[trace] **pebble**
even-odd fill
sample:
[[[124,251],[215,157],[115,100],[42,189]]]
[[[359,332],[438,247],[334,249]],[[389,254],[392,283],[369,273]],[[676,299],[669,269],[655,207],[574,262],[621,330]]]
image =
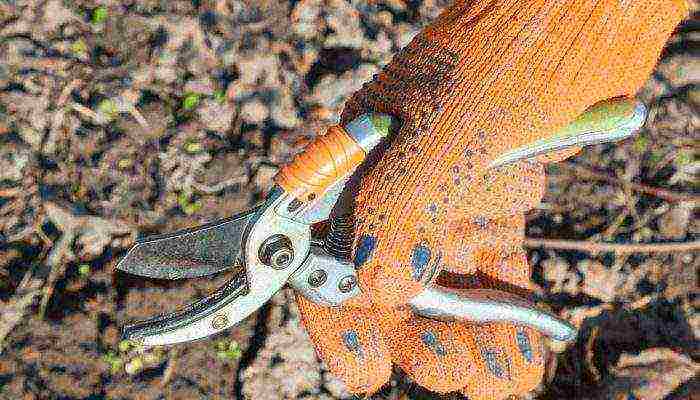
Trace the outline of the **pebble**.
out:
[[[201,122],[203,123],[206,129],[219,132],[227,132],[231,127],[235,111],[234,107],[227,102],[222,104],[212,99],[204,99],[197,109],[197,113]]]
[[[257,99],[250,100],[252,101],[244,103],[241,109],[241,116],[244,121],[251,124],[262,124],[269,116],[269,111],[268,107],[264,105],[261,101]]]
[[[255,174],[253,180],[256,189],[262,192],[266,193],[271,187],[273,182],[272,178],[275,176],[278,171],[278,168],[274,166],[263,164],[261,164]]]
[[[689,222],[693,211],[693,205],[689,202],[683,202],[673,207],[667,212],[659,218],[658,223],[659,232],[664,238],[678,240],[684,238],[687,234]]]

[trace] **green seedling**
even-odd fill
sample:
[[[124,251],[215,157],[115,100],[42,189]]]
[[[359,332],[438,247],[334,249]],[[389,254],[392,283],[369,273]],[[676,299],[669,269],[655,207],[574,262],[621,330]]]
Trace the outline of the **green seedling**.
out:
[[[121,353],[125,353],[127,352],[133,347],[131,342],[128,340],[123,340],[119,342],[118,347],[118,348]]]
[[[203,148],[201,143],[196,139],[188,139],[185,143],[183,147],[186,153],[193,155],[201,152]]]
[[[218,90],[214,92],[214,98],[218,103],[222,104],[226,102],[226,95],[224,91],[222,90]]]
[[[136,357],[126,364],[124,369],[126,373],[130,375],[134,375],[138,373],[142,370],[144,365],[143,361],[140,357]]]
[[[193,201],[189,195],[184,193],[178,194],[178,204],[184,213],[188,215],[192,215],[198,211],[202,208],[201,202],[197,200]]]
[[[200,101],[200,95],[196,93],[189,93],[184,97],[183,101],[182,106],[185,110],[190,111],[196,108],[198,105]]]
[[[123,170],[125,170],[129,168],[133,165],[133,161],[129,158],[125,157],[118,160],[117,165],[118,169]]]
[[[123,360],[114,352],[110,351],[103,357],[103,361],[107,363],[110,367],[110,371],[114,374],[119,372],[124,364]]]
[[[649,158],[648,159],[650,164],[652,165],[656,165],[662,160],[663,156],[663,154],[659,151],[654,151],[649,154]]]
[[[79,55],[86,55],[88,51],[88,47],[84,40],[80,39],[77,39],[71,46],[71,51],[76,54]]]
[[[106,6],[100,6],[93,10],[92,17],[92,22],[95,24],[100,24],[104,22],[107,18],[108,16],[108,10]]]
[[[693,160],[691,153],[687,151],[679,151],[674,161],[675,165],[680,167],[683,166],[690,164]]]
[[[117,105],[113,100],[109,99],[104,99],[99,103],[98,107],[98,111],[104,115],[109,121],[115,119],[119,112]]]
[[[640,154],[644,153],[647,148],[649,142],[648,138],[643,135],[639,135],[635,138],[633,146],[635,152],[639,154]]]
[[[78,268],[78,272],[80,276],[85,277],[89,275],[91,271],[90,265],[86,264],[81,264]]]
[[[234,361],[239,359],[242,355],[242,351],[238,343],[234,340],[229,341],[223,340],[216,344],[217,356],[220,359],[227,361]]]

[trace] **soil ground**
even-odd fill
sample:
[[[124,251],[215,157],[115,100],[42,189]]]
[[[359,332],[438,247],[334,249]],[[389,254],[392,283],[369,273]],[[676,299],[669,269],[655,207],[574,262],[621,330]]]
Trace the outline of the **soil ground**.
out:
[[[242,211],[261,199],[278,167],[300,149],[299,138],[310,138],[335,122],[346,98],[377,71],[449,2],[438,0],[412,1],[167,1],[163,0],[43,1],[0,0],[0,399],[330,399],[351,397],[316,358],[289,291],[281,291],[265,308],[224,334],[195,343],[142,352],[119,343],[119,323],[179,307],[212,291],[229,276],[178,283],[141,280],[115,271],[115,264],[137,237],[195,226]],[[655,72],[638,97],[651,109],[647,124],[637,137],[618,144],[590,147],[576,157],[548,168],[548,193],[540,206],[528,215],[529,252],[540,302],[581,328],[576,343],[565,347],[551,343],[546,380],[528,399],[687,399],[700,397],[697,294],[700,259],[698,218],[700,113],[700,29],[697,3],[693,14],[671,38]],[[557,248],[538,239],[616,243],[674,243],[682,246],[668,251],[594,252]],[[397,370],[392,382],[376,398],[421,400],[438,396],[412,384]]]

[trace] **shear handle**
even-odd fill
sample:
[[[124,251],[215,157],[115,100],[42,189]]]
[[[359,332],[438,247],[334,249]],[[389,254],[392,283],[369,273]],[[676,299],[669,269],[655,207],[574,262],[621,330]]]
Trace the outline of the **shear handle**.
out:
[[[495,168],[540,155],[569,148],[619,141],[632,136],[644,123],[647,113],[646,107],[633,99],[623,98],[617,98],[598,103],[582,114],[571,123],[552,135],[507,152],[491,162],[489,168]]]
[[[430,286],[411,300],[410,304],[416,314],[433,319],[452,321],[460,321],[478,323],[491,323],[506,322],[531,327],[556,340],[569,341],[576,337],[576,328],[552,314],[538,309],[535,305],[523,298],[508,292],[490,289],[450,289],[434,286]]]

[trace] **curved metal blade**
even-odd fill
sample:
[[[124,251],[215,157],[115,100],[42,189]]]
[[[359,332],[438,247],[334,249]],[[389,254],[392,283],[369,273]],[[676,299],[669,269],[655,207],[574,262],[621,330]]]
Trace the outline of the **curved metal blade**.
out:
[[[203,339],[229,328],[246,318],[261,307],[277,292],[286,284],[295,269],[291,268],[283,271],[270,269],[262,271],[247,271],[245,277],[242,275],[233,279],[217,290],[213,294],[190,305],[179,311],[127,325],[123,328],[122,335],[124,339],[134,340],[146,347],[175,344]]]
[[[168,314],[164,314],[142,321],[135,322],[124,326],[122,330],[122,339],[137,341],[145,346],[169,344],[201,339],[219,331],[214,326],[222,322],[221,318],[227,318],[226,314],[217,317],[204,329],[192,329],[192,325],[196,325],[200,321],[207,318],[246,294],[247,290],[245,275],[241,274],[229,281],[210,295],[187,306],[183,309]]]
[[[235,216],[198,227],[184,230],[169,234],[150,237],[136,244],[118,264],[117,269],[136,275],[152,278],[171,280],[207,276],[231,268],[239,263],[242,246],[242,238],[243,234],[255,215],[262,206],[258,206]]]
[[[416,314],[435,319],[451,321],[463,321],[477,323],[505,322],[532,327],[547,336],[560,341],[569,341],[574,339],[577,333],[576,328],[567,322],[550,313],[540,310],[533,304],[521,297],[511,293],[490,289],[451,289],[434,286],[429,286],[409,302]]]

